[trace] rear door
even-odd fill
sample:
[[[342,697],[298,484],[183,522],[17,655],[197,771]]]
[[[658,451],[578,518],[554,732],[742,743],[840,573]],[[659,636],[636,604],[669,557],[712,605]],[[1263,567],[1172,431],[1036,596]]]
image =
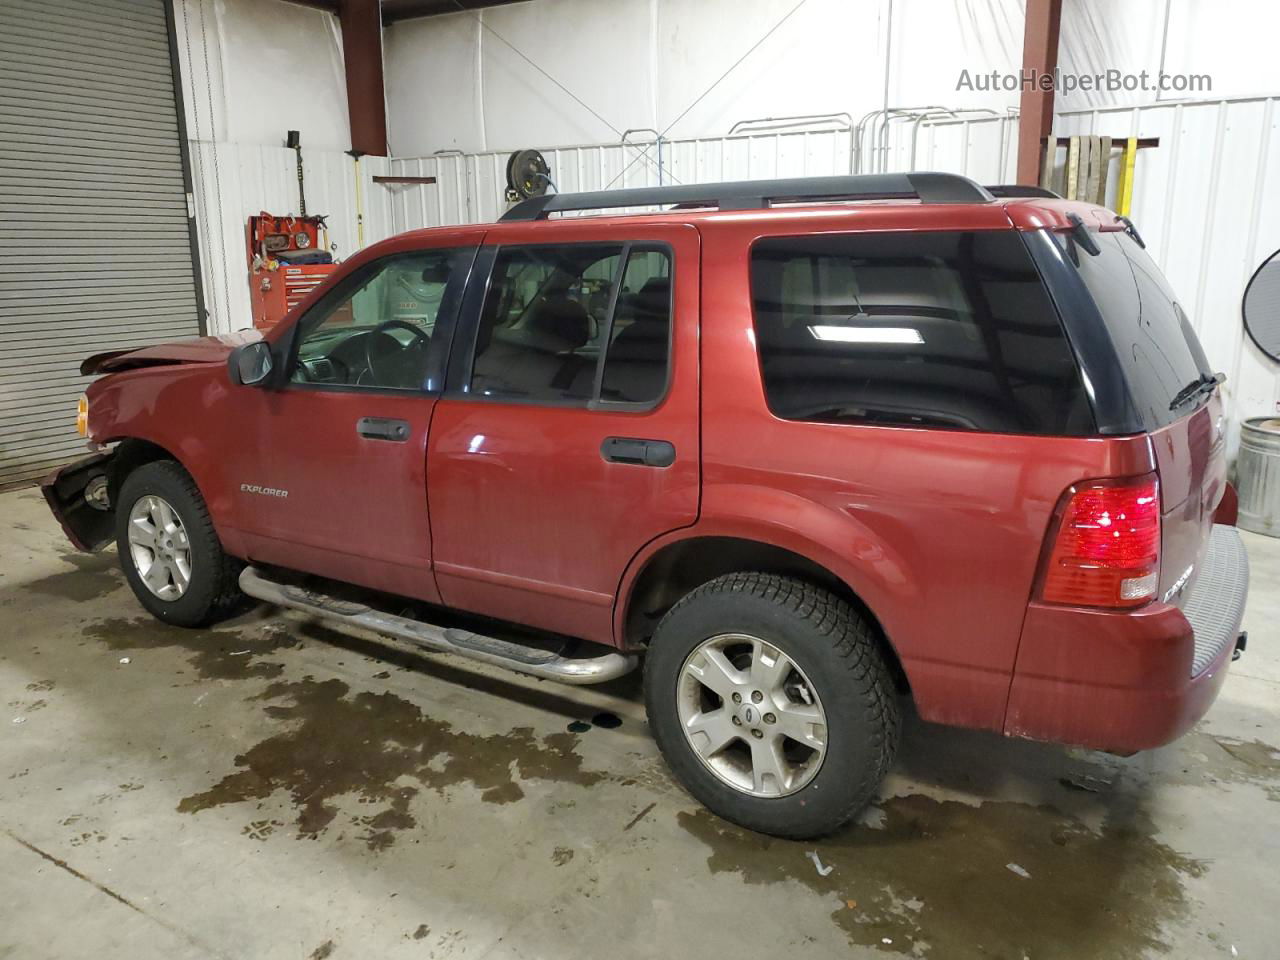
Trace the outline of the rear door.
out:
[[[601,642],[611,640],[613,600],[626,565],[649,540],[696,521],[700,487],[698,400],[699,237],[693,226],[628,224],[625,240],[616,229],[585,223],[547,225],[556,242],[528,243],[529,228],[498,227],[488,234],[475,268],[478,281],[470,287],[450,360],[447,388],[434,411],[427,455],[436,580],[445,604]]]
[[[1163,515],[1160,596],[1178,604],[1187,596],[1207,547],[1214,512],[1224,493],[1227,469],[1223,409],[1218,391],[1206,388],[1197,394],[1186,394],[1188,386],[1212,373],[1196,335],[1169,284],[1145,249],[1123,231],[1094,232],[1100,252],[1093,256],[1078,247],[1070,251],[1107,327],[1135,406],[1150,436],[1158,467]]]

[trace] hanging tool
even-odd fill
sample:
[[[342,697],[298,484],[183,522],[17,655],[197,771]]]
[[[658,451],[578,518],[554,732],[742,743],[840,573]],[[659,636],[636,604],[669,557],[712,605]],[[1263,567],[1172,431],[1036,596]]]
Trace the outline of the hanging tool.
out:
[[[366,153],[357,149],[346,151],[354,160],[354,190],[356,207],[357,249],[362,249],[364,245],[364,233],[363,186],[361,172],[361,158]]]
[[[300,138],[300,132],[296,130],[289,130],[287,134],[285,146],[295,151],[296,159],[296,167],[299,195],[299,213],[301,217],[306,218],[306,211],[304,181],[304,168]]]

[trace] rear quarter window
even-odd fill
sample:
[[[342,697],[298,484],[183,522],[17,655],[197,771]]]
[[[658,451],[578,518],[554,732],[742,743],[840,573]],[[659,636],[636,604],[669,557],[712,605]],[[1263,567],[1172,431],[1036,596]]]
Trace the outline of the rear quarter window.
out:
[[[755,331],[766,398],[773,415],[784,419],[1049,435],[1086,435],[1094,432],[1094,421],[1079,371],[1056,312],[1020,237],[1013,230],[982,232],[884,232],[761,239],[751,249],[751,276]]]

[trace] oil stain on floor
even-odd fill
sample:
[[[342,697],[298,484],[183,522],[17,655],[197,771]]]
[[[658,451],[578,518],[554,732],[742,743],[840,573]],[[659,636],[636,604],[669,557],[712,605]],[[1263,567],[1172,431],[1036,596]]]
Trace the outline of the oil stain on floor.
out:
[[[427,716],[416,704],[389,692],[352,692],[340,679],[275,682],[254,699],[268,702],[267,715],[289,724],[288,729],[261,742],[234,759],[237,770],[206,791],[184,798],[177,810],[192,813],[224,805],[267,798],[280,789],[289,793],[297,810],[296,824],[299,836],[316,836],[338,817],[338,801],[349,797],[381,809],[355,819],[370,850],[382,850],[394,842],[396,832],[416,825],[409,804],[422,788],[443,792],[448,787],[468,783],[480,791],[482,800],[493,803],[510,803],[525,796],[519,781],[534,779],[562,781],[588,786],[609,778],[610,774],[585,770],[575,748],[578,736],[566,732],[537,737],[531,728],[516,728],[506,733],[483,736],[455,729],[450,723]]]
[[[817,892],[837,897],[841,906],[831,915],[853,943],[912,956],[933,949],[949,958],[1073,958],[1091,956],[1132,956],[1169,946],[1161,940],[1162,925],[1188,911],[1183,879],[1202,875],[1205,866],[1154,839],[1155,824],[1134,801],[1116,797],[1100,832],[1050,807],[1000,801],[971,804],[911,795],[884,800],[879,825],[860,824],[815,845],[766,838],[730,825],[703,810],[678,814],[682,827],[710,849],[708,864],[712,872],[737,873],[750,885],[795,880]],[[805,854],[812,849],[832,871],[823,878]]]
[[[85,602],[98,599],[123,586],[125,582],[113,552],[91,554],[63,553],[60,558],[73,568],[35,580],[23,585],[22,589],[77,602]]]
[[[1198,746],[1205,761],[1198,771],[1202,777],[1228,783],[1248,783],[1263,788],[1271,802],[1280,802],[1280,751],[1271,745],[1255,739],[1251,741],[1197,733],[1190,738],[1193,745]]]
[[[172,626],[148,617],[130,619],[112,618],[87,626],[84,630],[85,637],[103,644],[112,651],[175,649],[191,654],[190,662],[200,679],[238,680],[243,679],[274,679],[283,671],[283,663],[263,659],[282,650],[298,646],[300,641],[283,628],[270,624],[252,628],[208,630],[194,630]]]

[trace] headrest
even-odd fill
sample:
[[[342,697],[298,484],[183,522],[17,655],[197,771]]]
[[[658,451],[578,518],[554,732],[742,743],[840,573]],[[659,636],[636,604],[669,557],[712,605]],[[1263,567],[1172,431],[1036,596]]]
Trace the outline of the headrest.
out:
[[[669,309],[670,303],[671,287],[670,278],[664,277],[653,277],[646,281],[637,295],[635,305],[637,310],[644,313],[655,314],[665,317]]]
[[[577,349],[586,344],[590,337],[590,318],[586,309],[580,302],[561,294],[550,296],[541,302],[530,317],[527,326],[529,333],[545,344],[545,348],[554,351]]]

